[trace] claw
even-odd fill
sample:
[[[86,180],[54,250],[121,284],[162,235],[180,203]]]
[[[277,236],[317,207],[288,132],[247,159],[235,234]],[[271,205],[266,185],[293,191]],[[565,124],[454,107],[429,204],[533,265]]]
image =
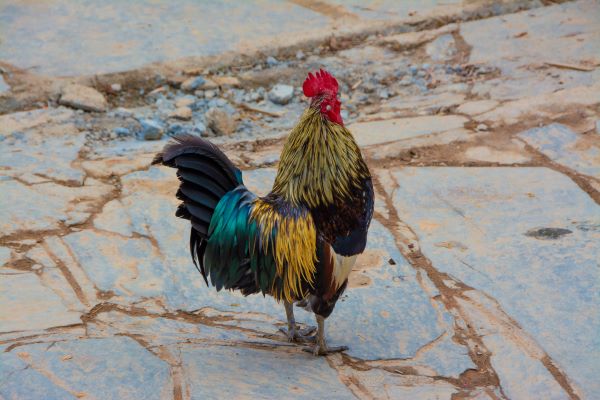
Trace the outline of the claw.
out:
[[[324,356],[335,353],[342,352],[349,350],[349,346],[334,346],[330,347],[326,346],[315,345],[314,347],[307,347],[303,349],[305,351],[313,354],[316,356]]]
[[[314,343],[316,340],[316,336],[312,334],[316,331],[316,327],[309,326],[309,327],[301,329],[296,328],[291,330],[284,328],[279,328],[279,330],[287,336],[289,342],[300,343]]]

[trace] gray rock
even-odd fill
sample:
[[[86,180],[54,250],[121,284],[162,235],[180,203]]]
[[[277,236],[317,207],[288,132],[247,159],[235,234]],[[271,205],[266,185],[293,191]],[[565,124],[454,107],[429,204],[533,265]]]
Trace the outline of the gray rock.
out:
[[[181,85],[181,90],[192,92],[201,87],[206,81],[203,77],[199,76],[198,76],[187,79]]]
[[[167,131],[167,135],[171,136],[175,136],[186,132],[186,127],[182,124],[178,123],[174,123],[169,125]]]
[[[305,58],[305,55],[303,51],[302,50],[298,50],[296,54],[296,59],[301,60]]]
[[[114,128],[113,131],[116,135],[118,137],[122,137],[129,136],[131,132],[130,131],[128,128],[122,127],[116,127],[118,128]]]
[[[101,112],[107,111],[108,103],[102,94],[93,88],[77,84],[70,84],[63,89],[59,104],[86,111]]]
[[[279,62],[275,57],[269,56],[268,58],[267,56],[266,62],[269,67],[271,67],[275,66],[279,64]]]
[[[488,126],[486,124],[480,123],[482,124],[478,124],[476,128],[477,131],[486,131],[488,130]]]
[[[455,55],[457,51],[455,42],[453,36],[450,34],[447,34],[440,36],[426,46],[426,52],[432,59],[436,61],[440,61],[447,60],[451,58]]]
[[[232,134],[236,130],[238,122],[231,116],[221,109],[219,108],[210,108],[205,115],[206,123],[207,127],[217,136],[228,135]]]
[[[207,129],[204,123],[202,122],[197,122],[194,127],[194,132],[199,134],[200,135],[206,133],[206,129]]]
[[[291,100],[293,96],[294,90],[293,86],[282,84],[277,84],[270,90],[268,96],[270,101],[276,104],[283,105],[287,104]]]
[[[414,66],[410,66],[409,68],[409,72],[414,75],[418,72],[418,67]]]
[[[412,84],[413,82],[413,80],[411,76],[407,75],[405,75],[399,82],[400,85],[403,86],[407,86]]]
[[[4,93],[9,91],[10,90],[10,86],[7,84],[6,83],[1,73],[0,75],[0,93]]]
[[[162,135],[163,135],[164,129],[163,125],[157,121],[148,119],[144,119],[140,121],[141,127],[140,138],[144,140],[157,140],[161,139]]]
[[[124,118],[131,117],[135,114],[130,110],[126,108],[120,107],[111,112],[115,117],[119,117]]]
[[[596,123],[596,133],[600,134],[600,120],[597,120]]]
[[[378,91],[378,96],[382,99],[386,99],[390,97],[389,91],[386,89],[382,89]]]

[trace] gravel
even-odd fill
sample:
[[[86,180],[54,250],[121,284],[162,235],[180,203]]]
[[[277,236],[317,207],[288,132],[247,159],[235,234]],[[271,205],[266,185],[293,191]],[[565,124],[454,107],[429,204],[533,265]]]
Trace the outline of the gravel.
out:
[[[294,92],[294,87],[289,85],[281,84],[276,84],[269,92],[268,97],[270,101],[276,104],[280,105],[284,105],[288,103],[292,99]]]
[[[159,121],[148,119],[144,119],[140,121],[141,128],[140,135],[140,139],[145,140],[157,140],[161,139],[164,131],[164,127]]]

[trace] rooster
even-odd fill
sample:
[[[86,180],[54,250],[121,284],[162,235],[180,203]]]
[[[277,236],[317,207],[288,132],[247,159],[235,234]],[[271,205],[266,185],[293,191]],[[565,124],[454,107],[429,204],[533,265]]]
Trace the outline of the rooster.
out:
[[[176,197],[182,201],[174,215],[191,221],[190,248],[192,260],[208,286],[209,282],[217,289],[239,290],[243,295],[259,293],[272,296],[284,305],[287,319],[287,330],[282,328],[289,341],[303,343],[314,342],[312,350],[316,356],[347,350],[346,346],[328,347],[325,338],[325,320],[332,312],[337,301],[346,288],[349,276],[358,254],[364,251],[373,211],[373,187],[369,170],[351,133],[344,125],[341,115],[337,80],[325,70],[309,74],[303,84],[304,95],[310,99],[310,104],[288,136],[283,148],[274,184],[270,193],[263,197],[255,196],[243,183],[241,171],[213,144],[201,138],[189,135],[179,136],[154,158],[153,163],[176,168],[180,184]],[[293,308],[294,302],[314,313],[317,321],[316,336],[315,328],[299,329],[295,322]]]

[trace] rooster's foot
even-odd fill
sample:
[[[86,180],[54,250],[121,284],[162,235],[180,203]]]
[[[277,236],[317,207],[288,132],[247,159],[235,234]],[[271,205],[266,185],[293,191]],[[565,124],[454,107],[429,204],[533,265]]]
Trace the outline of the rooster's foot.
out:
[[[342,352],[349,350],[349,346],[332,346],[332,347],[320,345],[316,345],[313,347],[306,348],[303,350],[312,353],[316,356],[324,356],[335,353]]]
[[[287,337],[289,342],[301,343],[316,342],[316,337],[314,334],[317,328],[312,326],[304,328],[300,329],[296,327],[297,328],[290,329],[280,328],[279,330],[284,333]]]

